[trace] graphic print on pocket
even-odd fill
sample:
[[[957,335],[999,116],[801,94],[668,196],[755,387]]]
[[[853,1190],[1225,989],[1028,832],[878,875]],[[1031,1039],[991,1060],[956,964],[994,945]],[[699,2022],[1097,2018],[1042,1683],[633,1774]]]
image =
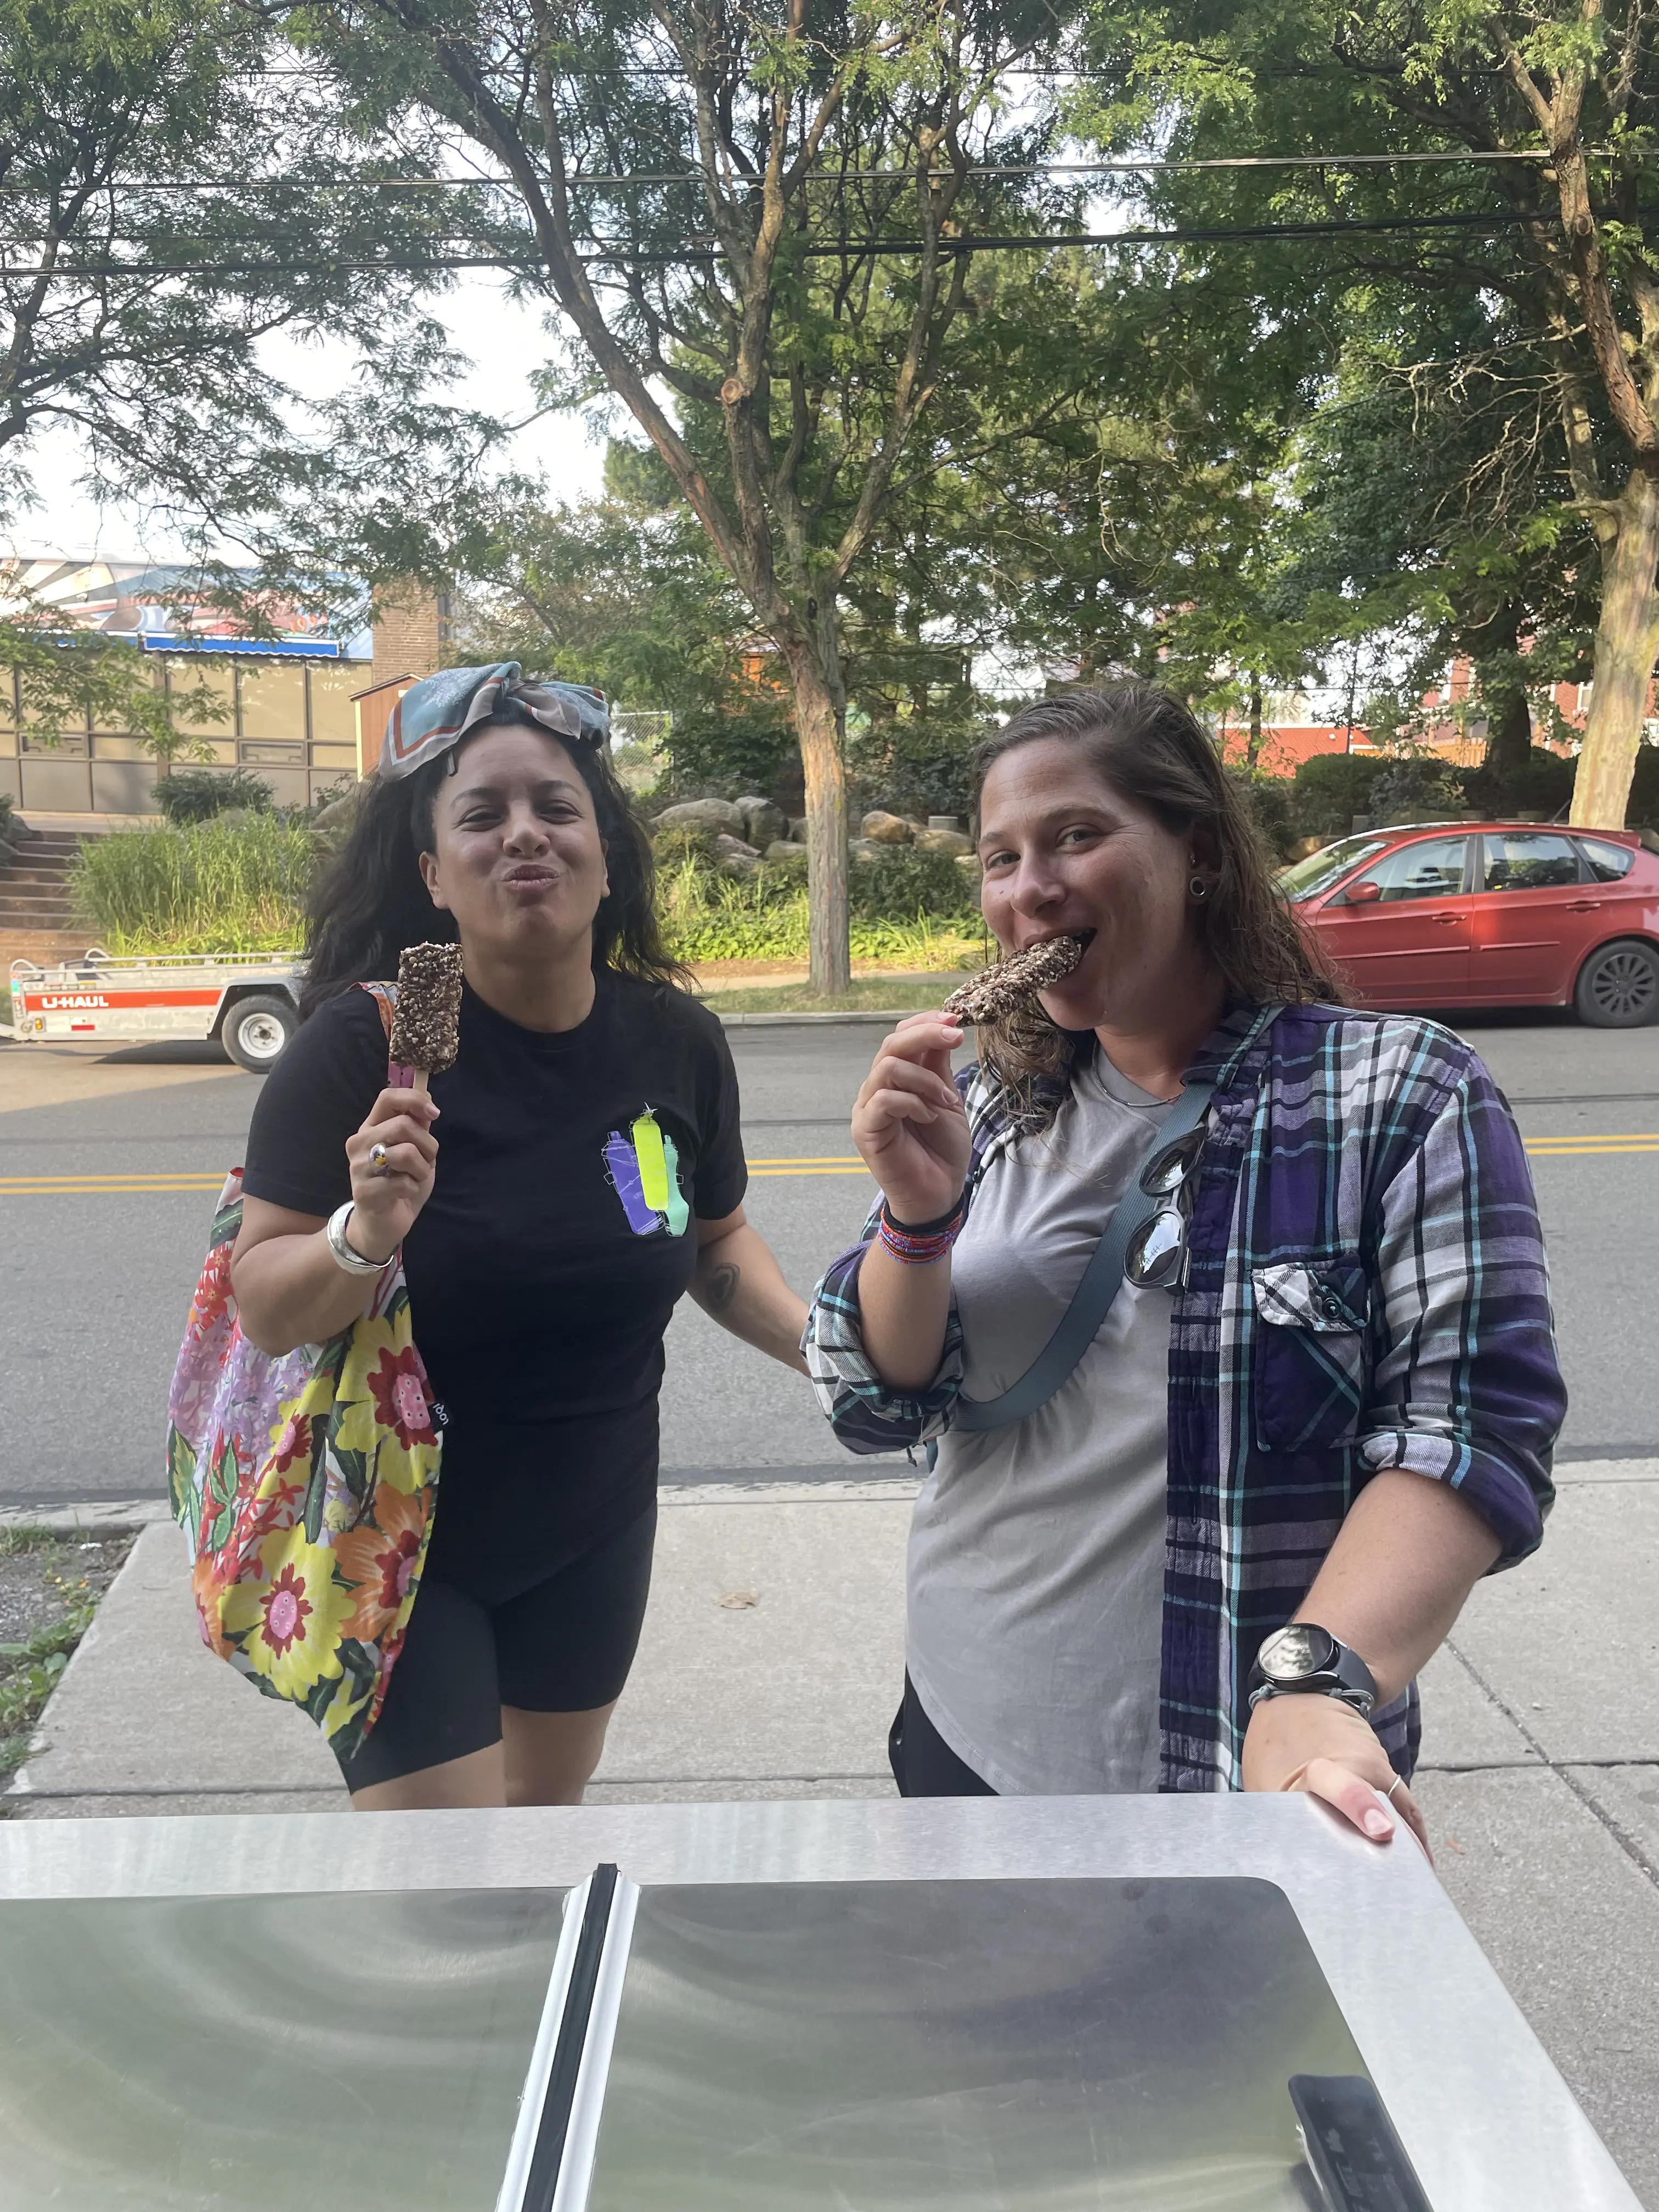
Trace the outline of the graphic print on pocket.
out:
[[[1327,1449],[1352,1442],[1364,1388],[1368,1297],[1364,1267],[1355,1257],[1310,1257],[1258,1266],[1251,1270],[1256,1310],[1255,1355],[1255,1423],[1259,1445],[1272,1450],[1302,1451]]]
[[[607,1177],[617,1192],[631,1230],[637,1235],[647,1236],[665,1231],[674,1237],[685,1233],[690,1212],[680,1185],[678,1155],[672,1137],[661,1129],[648,1103],[633,1122],[626,1138],[615,1129],[610,1132],[603,1149]]]

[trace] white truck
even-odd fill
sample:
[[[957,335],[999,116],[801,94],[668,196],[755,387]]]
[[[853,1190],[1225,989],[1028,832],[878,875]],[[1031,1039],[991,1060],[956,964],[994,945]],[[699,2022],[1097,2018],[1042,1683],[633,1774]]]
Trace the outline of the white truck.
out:
[[[80,957],[44,969],[21,958],[10,965],[14,1037],[22,1042],[53,1041],[125,1042],[216,1039],[239,1066],[258,1074],[272,1066],[298,1026],[298,953],[116,958],[94,947]]]

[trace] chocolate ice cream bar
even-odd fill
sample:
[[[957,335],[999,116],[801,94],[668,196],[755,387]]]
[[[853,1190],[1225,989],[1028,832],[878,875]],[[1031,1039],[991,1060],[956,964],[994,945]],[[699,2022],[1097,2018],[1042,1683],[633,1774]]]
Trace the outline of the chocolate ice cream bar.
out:
[[[951,994],[945,1001],[943,1011],[970,1024],[997,1020],[1017,1010],[1022,1003],[1068,975],[1079,965],[1085,947],[1075,936],[1057,936],[1002,960]]]
[[[388,1052],[392,1065],[416,1070],[416,1088],[424,1091],[429,1074],[444,1072],[454,1064],[458,1053],[463,974],[461,947],[458,944],[425,943],[404,948],[399,958],[397,1004]]]

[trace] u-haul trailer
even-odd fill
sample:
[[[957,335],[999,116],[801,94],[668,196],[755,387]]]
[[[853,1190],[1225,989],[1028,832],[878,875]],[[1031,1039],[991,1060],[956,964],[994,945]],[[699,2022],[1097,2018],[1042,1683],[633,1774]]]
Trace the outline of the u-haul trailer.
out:
[[[94,947],[80,957],[43,969],[21,958],[11,964],[13,1036],[21,1042],[80,1041],[123,1042],[217,1039],[234,1062],[252,1073],[264,1073],[275,1063],[298,1025],[298,953],[116,959]]]

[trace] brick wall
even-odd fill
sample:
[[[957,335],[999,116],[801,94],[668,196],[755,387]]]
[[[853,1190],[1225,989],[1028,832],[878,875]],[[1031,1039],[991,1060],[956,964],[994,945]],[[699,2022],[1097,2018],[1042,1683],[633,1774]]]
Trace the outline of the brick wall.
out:
[[[449,593],[434,592],[418,584],[403,590],[384,605],[373,632],[373,681],[377,686],[400,678],[431,674],[441,665],[450,641]]]

